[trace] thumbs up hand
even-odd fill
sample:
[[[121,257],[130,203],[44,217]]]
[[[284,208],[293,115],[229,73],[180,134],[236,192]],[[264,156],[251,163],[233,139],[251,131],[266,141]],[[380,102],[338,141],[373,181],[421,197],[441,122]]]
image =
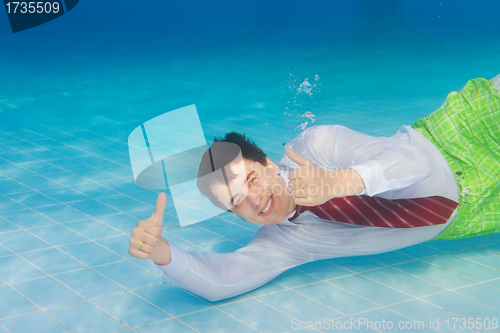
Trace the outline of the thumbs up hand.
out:
[[[149,218],[139,221],[136,227],[132,230],[130,239],[129,240],[129,252],[133,257],[144,260],[149,258],[159,265],[167,265],[170,261],[170,249],[166,240],[161,235],[163,228],[163,216],[167,201],[165,193],[159,193],[156,204],[156,210]]]
[[[358,194],[362,193],[365,187],[362,179],[356,171],[352,169],[346,169],[335,171],[328,171],[302,156],[292,151],[290,147],[286,145],[285,150],[286,155],[293,161],[299,165],[299,168],[291,171],[288,175],[290,181],[288,185],[294,198],[295,203],[304,206],[313,206],[322,204],[331,199],[337,197]]]

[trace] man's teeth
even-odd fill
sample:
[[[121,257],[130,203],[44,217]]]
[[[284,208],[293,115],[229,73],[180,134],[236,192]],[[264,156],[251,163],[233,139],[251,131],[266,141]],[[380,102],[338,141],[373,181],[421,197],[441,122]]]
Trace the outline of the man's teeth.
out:
[[[270,207],[271,205],[271,200],[272,202],[271,197],[267,205],[263,211],[262,212],[262,213],[266,213]]]

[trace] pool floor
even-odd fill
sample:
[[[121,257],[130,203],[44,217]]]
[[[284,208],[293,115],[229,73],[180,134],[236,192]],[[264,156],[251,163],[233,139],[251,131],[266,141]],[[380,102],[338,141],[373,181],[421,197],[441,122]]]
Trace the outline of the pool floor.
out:
[[[385,41],[381,38],[328,45],[295,47],[234,45],[217,51],[203,50],[194,57],[189,49],[150,55],[148,64],[130,55],[113,61],[93,55],[80,58],[80,66],[42,69],[9,59],[0,86],[0,332],[328,332],[333,331],[388,332],[400,325],[418,332],[500,332],[500,328],[491,326],[500,319],[500,234],[457,240],[431,241],[385,254],[318,261],[291,269],[263,287],[243,295],[218,302],[209,302],[166,282],[151,262],[134,259],[127,253],[129,233],[138,221],[153,213],[157,192],[135,186],[128,155],[127,136],[135,127],[157,115],[187,105],[196,103],[207,139],[230,130],[246,131],[277,162],[283,155],[283,143],[296,136],[306,110],[315,114],[316,120],[307,124],[341,124],[372,135],[391,136],[399,127],[436,110],[452,90],[459,90],[471,77],[493,77],[500,72],[498,57],[500,49],[492,40],[426,39]],[[258,229],[229,213],[181,229],[176,220],[174,208],[170,200],[165,213],[164,237],[183,248],[192,251],[233,251],[247,243]],[[311,96],[296,93],[297,84],[318,75],[317,88]],[[464,318],[474,318],[473,324],[464,322]],[[421,321],[425,327],[414,328]]]

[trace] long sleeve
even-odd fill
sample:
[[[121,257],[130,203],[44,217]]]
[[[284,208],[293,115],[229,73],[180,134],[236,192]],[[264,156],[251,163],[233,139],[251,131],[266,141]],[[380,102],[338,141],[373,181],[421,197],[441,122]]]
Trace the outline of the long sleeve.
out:
[[[277,229],[270,226],[263,226],[251,242],[246,246],[230,253],[206,253],[188,252],[170,243],[172,262],[166,266],[157,266],[168,275],[172,282],[211,301],[223,299],[241,294],[254,289],[266,283],[287,269],[301,264],[311,260],[311,255],[290,242],[285,238],[278,236]]]
[[[444,158],[437,149],[420,134],[409,127],[404,126],[391,138],[374,137],[337,125],[332,126],[316,126],[305,131],[295,140],[291,142],[292,150],[329,170],[337,170],[350,168],[355,170],[359,173],[365,184],[365,194],[370,196],[379,195],[389,199],[416,196],[432,195],[442,192],[442,187],[446,185],[450,188],[450,195],[445,195],[453,199],[452,187],[455,183],[454,179]],[[286,155],[280,163],[281,167],[292,169],[298,167]]]

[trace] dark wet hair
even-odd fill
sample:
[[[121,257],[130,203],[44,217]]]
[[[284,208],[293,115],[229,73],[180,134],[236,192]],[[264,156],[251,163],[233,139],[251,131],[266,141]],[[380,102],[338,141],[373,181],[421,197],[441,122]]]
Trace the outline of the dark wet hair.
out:
[[[211,146],[203,155],[198,170],[197,186],[201,193],[207,197],[213,204],[220,208],[224,209],[212,192],[211,187],[215,181],[203,176],[205,176],[215,171],[223,168],[234,160],[240,151],[243,159],[259,163],[265,166],[267,165],[267,155],[252,141],[245,134],[241,134],[236,132],[230,132],[221,137],[215,137]],[[218,143],[229,143],[237,145],[240,149],[237,152],[232,149],[227,149],[228,145],[218,145]],[[227,173],[227,181],[231,181],[235,176]]]

